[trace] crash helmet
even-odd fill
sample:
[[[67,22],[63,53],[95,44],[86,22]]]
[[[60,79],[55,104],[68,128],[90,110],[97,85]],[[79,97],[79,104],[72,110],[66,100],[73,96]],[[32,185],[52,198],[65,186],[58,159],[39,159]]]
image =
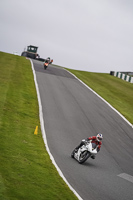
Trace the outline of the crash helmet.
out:
[[[103,139],[103,135],[100,133],[98,133],[96,137],[97,137],[97,141],[99,142]]]

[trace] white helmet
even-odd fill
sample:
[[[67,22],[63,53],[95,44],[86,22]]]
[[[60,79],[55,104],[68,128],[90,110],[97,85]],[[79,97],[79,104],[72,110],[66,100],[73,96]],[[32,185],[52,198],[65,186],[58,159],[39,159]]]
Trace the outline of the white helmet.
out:
[[[103,135],[100,133],[95,137],[97,137],[97,141],[101,141],[103,139]]]

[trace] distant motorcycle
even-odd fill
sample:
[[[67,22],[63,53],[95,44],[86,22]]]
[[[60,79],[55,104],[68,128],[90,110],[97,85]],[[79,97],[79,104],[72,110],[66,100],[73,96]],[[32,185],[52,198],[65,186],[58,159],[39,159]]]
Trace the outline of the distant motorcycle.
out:
[[[44,63],[44,69],[46,70],[49,64],[48,60],[47,59]]]
[[[81,164],[85,162],[89,157],[94,156],[97,154],[97,145],[95,143],[91,143],[92,140],[88,140],[90,141],[85,141],[85,144],[78,149],[79,150],[74,149],[71,155],[71,157],[75,159]]]

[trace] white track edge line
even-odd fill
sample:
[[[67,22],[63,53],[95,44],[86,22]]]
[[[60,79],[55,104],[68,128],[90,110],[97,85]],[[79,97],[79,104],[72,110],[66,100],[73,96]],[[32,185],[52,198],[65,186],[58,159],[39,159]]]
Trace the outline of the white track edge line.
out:
[[[102,100],[110,107],[118,114],[120,115],[120,117],[124,119],[128,124],[129,125],[133,128],[133,124],[130,123],[123,115],[110,104],[104,99],[99,95],[92,89],[88,86],[82,81],[78,78],[75,76],[77,75],[75,75],[69,71],[65,69],[63,70],[65,70],[71,74],[73,76],[84,85],[91,91],[96,95]]]
[[[30,60],[33,73],[35,85],[37,93],[37,95],[39,106],[39,113],[41,128],[43,138],[45,146],[46,146],[46,149],[49,155],[52,162],[56,168],[59,174],[68,186],[72,192],[76,195],[79,200],[83,200],[79,195],[69,183],[58,166],[55,161],[53,155],[52,155],[48,146],[46,135],[44,123],[43,116],[42,107],[41,100],[40,96],[39,89],[37,82],[36,76],[33,63],[31,59],[28,60]]]

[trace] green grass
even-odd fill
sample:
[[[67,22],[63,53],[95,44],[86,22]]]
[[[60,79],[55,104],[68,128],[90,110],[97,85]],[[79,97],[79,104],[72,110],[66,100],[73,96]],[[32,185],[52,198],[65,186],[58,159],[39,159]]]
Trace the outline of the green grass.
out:
[[[101,73],[94,73],[90,72],[80,71],[75,70],[67,69],[75,75],[87,85],[91,88],[96,92],[108,102],[122,114],[127,120],[133,124],[133,84],[125,81],[116,77],[109,75],[111,74]]]
[[[0,52],[0,199],[3,200],[52,200],[72,200],[77,199],[73,193],[69,189],[57,172],[50,159],[45,147],[42,137],[40,128],[38,104],[31,66],[30,62],[23,57],[13,55]],[[133,84],[127,82],[107,74],[102,74],[66,69],[73,73],[106,100],[129,120],[133,125]],[[34,135],[35,127],[39,125],[38,135]]]
[[[50,200],[54,199],[55,200],[72,200],[77,199],[76,197],[64,182],[56,170],[50,159],[45,147],[42,137],[40,128],[38,103],[36,93],[30,61],[25,59],[26,58],[0,52],[0,200]],[[37,125],[39,126],[38,131],[38,135],[34,135],[34,132]]]

